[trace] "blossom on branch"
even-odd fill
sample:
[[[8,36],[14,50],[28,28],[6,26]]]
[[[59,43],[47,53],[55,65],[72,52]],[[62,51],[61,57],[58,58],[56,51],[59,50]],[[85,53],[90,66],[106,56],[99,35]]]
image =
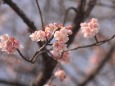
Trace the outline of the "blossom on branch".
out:
[[[29,36],[30,37],[32,41],[37,41],[35,42],[41,41],[45,41],[46,40],[45,33],[44,31],[40,30],[38,31],[36,31]]]
[[[20,45],[19,41],[14,38],[15,37],[11,37],[7,34],[3,34],[5,35],[0,36],[0,41],[1,39],[0,45],[0,49],[3,51],[8,52],[6,53],[10,54],[16,51],[16,49],[21,48],[22,48],[22,45]]]
[[[45,31],[41,30],[36,31],[29,36],[30,37],[32,41],[37,41],[35,42],[42,41],[46,41],[47,38],[49,40],[51,38],[53,39],[54,37],[54,41],[52,45],[53,49],[51,52],[51,55],[52,53],[54,59],[59,61],[62,62],[68,63],[70,60],[69,61],[70,56],[68,51],[67,53],[68,48],[67,50],[67,45],[66,43],[68,42],[69,38],[68,36],[72,34],[72,29],[71,31],[72,27],[73,26],[69,26],[65,27],[61,24],[51,23],[45,27]],[[50,43],[51,39],[50,41],[47,42]]]
[[[96,35],[99,31],[99,24],[97,19],[93,18],[92,18],[89,23],[82,23],[80,24],[82,32],[84,35],[84,37],[89,38],[90,38]]]
[[[69,30],[65,29],[65,27],[64,27],[58,31],[55,32],[54,36],[55,40],[57,40],[61,43],[66,43],[69,39],[68,35],[68,31]]]

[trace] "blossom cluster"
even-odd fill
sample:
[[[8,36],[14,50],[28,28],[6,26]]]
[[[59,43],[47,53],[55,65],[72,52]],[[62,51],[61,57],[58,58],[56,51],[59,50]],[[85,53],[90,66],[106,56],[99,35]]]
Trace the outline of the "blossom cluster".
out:
[[[54,78],[59,78],[61,80],[59,81],[64,81],[66,79],[66,75],[64,70],[62,69],[58,69],[60,70],[55,71],[54,76]],[[43,85],[46,86],[56,86],[58,85],[54,85],[51,81],[50,83]]]
[[[62,27],[62,26],[63,25],[54,23],[52,24],[53,23],[50,24],[45,27],[45,31],[41,30],[36,31],[29,36],[30,37],[32,41],[37,41],[35,42],[42,41],[46,41],[46,39],[48,39],[53,35],[56,30]]]
[[[71,27],[69,26],[67,27],[62,27],[60,30],[56,31],[55,30],[54,37],[55,41],[56,40],[53,45],[53,49],[52,52],[51,52],[54,58],[55,59],[62,62],[68,63],[69,61],[70,55],[68,51],[66,51],[67,49],[67,44],[66,43],[68,42],[69,38],[68,36],[72,34]],[[64,52],[65,51],[67,52]]]
[[[66,74],[65,74],[64,70],[60,69],[61,70],[57,70],[54,74],[55,77],[60,77],[58,78],[62,81],[66,78]]]
[[[53,50],[51,52],[53,56],[54,59],[57,60],[62,61],[67,63],[68,61],[69,63],[69,52],[63,52],[67,50],[67,44],[66,43],[68,42],[69,38],[68,36],[72,34],[71,27],[72,26],[65,27],[61,24],[52,23],[54,24],[50,24],[45,27],[45,31],[41,30],[36,31],[30,35],[31,40],[34,41],[38,42],[39,41],[46,41],[46,39],[50,39],[53,35],[55,42],[54,40],[53,46]]]
[[[22,47],[22,45],[20,45],[18,40],[17,40],[13,37],[11,37],[7,34],[3,34],[5,35],[0,36],[0,40],[1,40],[0,44],[0,48],[1,50],[6,52],[10,54],[14,52],[15,51],[17,51],[15,50]]]
[[[82,23],[80,24],[82,32],[84,35],[84,37],[89,38],[93,37],[94,36],[98,33],[99,29],[99,24],[97,19],[93,18],[92,18],[89,23]]]

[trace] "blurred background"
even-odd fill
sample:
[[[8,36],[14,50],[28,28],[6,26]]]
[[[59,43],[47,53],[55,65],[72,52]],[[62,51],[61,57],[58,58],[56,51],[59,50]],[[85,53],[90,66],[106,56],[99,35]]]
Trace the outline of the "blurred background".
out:
[[[109,42],[103,45],[97,47],[93,47],[84,49],[81,49],[71,52],[71,63],[69,64],[64,64],[63,66],[67,74],[67,78],[62,82],[61,83],[58,79],[54,79],[53,82],[54,83],[58,86],[77,86],[77,82],[81,82],[81,80],[92,72],[106,55],[106,54],[112,45],[115,44],[115,39],[114,39]],[[15,54],[11,55],[8,54],[4,52],[0,51],[0,86],[21,86],[25,85],[26,86],[31,86],[31,84],[36,77],[39,73],[39,72],[42,68],[42,64],[41,66],[42,59],[40,57],[38,60],[35,64],[32,64],[27,62],[19,56],[17,52]],[[20,42],[24,47],[25,48],[21,50],[26,57],[30,58],[35,51],[39,48],[36,43],[31,41],[29,37],[30,33],[28,32],[28,28],[27,26],[22,20],[7,4],[3,4],[1,0],[0,1],[0,35],[7,33],[11,36],[13,36],[17,39],[21,41]],[[92,18],[96,18],[99,20],[100,26],[100,30],[97,36],[99,40],[101,40],[109,38],[113,35],[115,34],[115,0],[97,0],[97,2],[90,15],[86,20],[87,21],[88,21]],[[63,23],[66,10],[70,7],[74,7],[77,8],[80,2],[80,0],[39,0],[40,5],[42,12],[44,20],[44,24],[46,25],[50,23]],[[94,80],[90,81],[91,82],[86,85],[89,86],[115,86],[115,50],[114,52],[111,59],[107,62],[101,70],[101,72],[96,76]],[[39,12],[38,12],[35,0],[13,0],[35,24],[37,27],[37,29],[42,29],[41,24]],[[74,40],[74,41],[70,47],[71,48],[82,45],[90,44],[95,42],[95,38],[89,39],[84,39],[83,34],[79,31]],[[72,24],[76,14],[74,11],[70,11],[67,17],[65,26]],[[14,85],[13,85],[10,83],[19,83],[23,85]]]

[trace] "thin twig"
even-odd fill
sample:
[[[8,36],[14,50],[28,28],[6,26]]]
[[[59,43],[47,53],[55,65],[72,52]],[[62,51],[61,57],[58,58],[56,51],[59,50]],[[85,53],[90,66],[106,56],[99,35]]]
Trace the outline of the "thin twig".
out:
[[[43,18],[41,10],[39,3],[39,1],[37,0],[35,0],[37,5],[38,10],[40,15],[42,26],[43,31],[45,27],[44,26]]]
[[[28,62],[32,62],[28,59],[26,58],[25,57],[18,48],[17,51],[22,58]]]
[[[48,44],[44,44],[38,51],[36,51],[34,55],[29,59],[28,59],[23,55],[19,49],[17,49],[18,52],[20,56],[28,62],[35,63],[36,60],[38,56],[39,55],[43,53],[49,51],[47,50],[42,51],[46,46]]]
[[[18,81],[14,81],[8,80],[0,79],[0,86],[6,85],[5,86],[7,85],[8,86],[29,86],[26,84]]]
[[[98,43],[98,40],[96,34],[95,37],[94,37],[97,43]]]
[[[101,41],[97,41],[99,42],[97,43],[98,42],[94,43],[87,45],[81,46],[71,49],[67,50],[70,51],[77,50],[77,49],[90,47],[94,46],[98,46],[103,44],[111,40],[115,37],[115,36],[114,34],[111,38]]]

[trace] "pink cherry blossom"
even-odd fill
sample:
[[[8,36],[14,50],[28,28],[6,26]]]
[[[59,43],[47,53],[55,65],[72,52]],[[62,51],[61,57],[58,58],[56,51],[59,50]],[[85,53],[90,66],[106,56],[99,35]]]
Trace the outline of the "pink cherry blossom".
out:
[[[9,39],[9,35],[7,34],[3,34],[5,35],[0,36],[1,41],[5,41],[4,42],[8,40]]]
[[[80,24],[82,32],[83,34],[84,32],[84,37],[89,38],[94,36],[98,33],[99,29],[99,24],[97,19],[93,18],[92,18],[89,23],[82,23]]]
[[[29,36],[30,37],[32,41],[37,41],[35,42],[41,41],[45,41],[46,40],[45,33],[44,31],[40,30],[38,31],[36,31]]]
[[[46,37],[49,38],[53,35],[55,31],[63,26],[62,24],[51,23],[45,27],[45,29]]]
[[[72,30],[68,30],[68,34],[71,35],[72,35],[73,31],[72,33]]]
[[[71,31],[72,27],[71,26],[65,27],[61,24],[52,23],[50,24],[45,27],[45,31],[39,30],[40,31],[36,31],[30,35],[32,41],[37,41],[35,42],[40,41],[45,41],[47,37],[48,40],[50,37],[54,37],[55,41],[54,39],[53,46],[52,44],[53,50],[51,51],[51,55],[52,54],[54,59],[59,61],[62,62],[60,61],[67,63],[69,62],[69,59],[70,57],[68,52],[64,52],[69,49],[67,49],[67,44],[66,43],[68,42],[69,38],[68,36],[72,34],[72,29]]]
[[[70,61],[70,53],[68,52],[67,51],[60,54],[60,52],[55,50],[56,51],[53,51],[51,52],[53,56],[53,59],[57,60],[62,63],[69,63]]]
[[[62,28],[58,31],[57,30],[54,34],[55,41],[56,40],[60,41],[60,43],[66,43],[69,39],[68,35],[69,36],[71,33],[72,35],[72,31],[69,30],[64,27]]]
[[[46,26],[45,31],[46,32],[52,33],[56,30],[58,29],[57,24],[55,23],[50,23],[50,24]]]
[[[55,77],[59,77],[62,82],[66,77],[66,74],[65,74],[64,70],[60,69],[61,70],[57,70],[54,74]]]
[[[11,53],[15,52],[17,50],[15,49],[21,48],[22,45],[20,45],[18,40],[17,40],[13,37],[9,37],[9,35],[7,34],[0,36],[1,42],[0,41],[0,46],[1,50],[6,52],[10,54]]]
[[[67,44],[61,43],[59,41],[55,41],[53,45],[53,50],[55,51],[59,51],[56,53],[60,54],[64,51],[67,50]]]

